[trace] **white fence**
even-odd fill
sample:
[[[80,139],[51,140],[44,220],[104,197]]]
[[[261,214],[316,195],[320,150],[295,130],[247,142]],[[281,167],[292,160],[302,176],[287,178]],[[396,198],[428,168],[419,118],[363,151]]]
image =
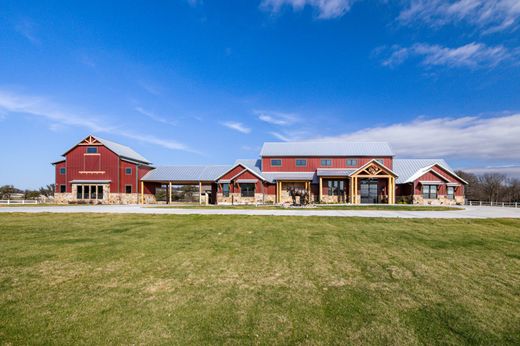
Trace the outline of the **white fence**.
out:
[[[520,203],[518,202],[500,202],[480,201],[473,201],[469,200],[471,201],[466,201],[466,205],[473,206],[482,206],[503,207],[507,207],[516,208],[520,207]]]
[[[14,205],[15,204],[37,204],[39,203],[38,200],[0,200],[0,204]]]

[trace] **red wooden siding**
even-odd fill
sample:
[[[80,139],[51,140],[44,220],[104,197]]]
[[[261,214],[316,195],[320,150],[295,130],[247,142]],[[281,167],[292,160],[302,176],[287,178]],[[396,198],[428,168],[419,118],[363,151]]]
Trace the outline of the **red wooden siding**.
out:
[[[70,190],[70,189],[67,185],[67,172],[63,175],[60,174],[60,169],[62,168],[66,168],[66,162],[62,162],[55,164],[55,190],[56,192],[60,192],[60,185],[66,185],[66,191]]]
[[[464,186],[462,181],[443,169],[437,166],[433,166],[433,170],[438,173],[442,176],[449,180],[448,182],[436,174],[432,172],[428,172],[423,175],[414,181],[414,190],[416,195],[422,194],[422,184],[420,184],[420,181],[441,181],[442,183],[438,188],[438,195],[447,195],[447,187],[446,183],[457,183],[461,185],[456,187],[454,192],[456,196],[464,196]]]
[[[239,165],[234,168],[221,177],[220,179],[228,180],[231,179],[241,172],[244,171],[245,167],[241,165]]]
[[[119,162],[120,161],[118,156],[104,146],[96,146],[98,149],[98,154],[94,155],[90,154],[86,154],[86,150],[87,146],[78,145],[66,154],[67,178],[68,182],[75,180],[111,180],[110,187],[110,192],[119,192],[118,184],[119,180],[118,172]],[[70,183],[68,186],[68,192],[70,192]]]
[[[373,159],[382,159],[385,166],[390,169],[393,169],[393,157],[262,157],[262,169],[266,172],[306,172],[315,171],[319,168],[340,168],[353,169],[361,167]],[[281,166],[271,166],[271,159],[279,159],[283,162]],[[321,159],[329,159],[333,162],[331,166],[321,166]],[[357,160],[357,166],[347,166],[346,162],[348,158]],[[307,160],[307,166],[296,166],[296,160],[303,159]]]

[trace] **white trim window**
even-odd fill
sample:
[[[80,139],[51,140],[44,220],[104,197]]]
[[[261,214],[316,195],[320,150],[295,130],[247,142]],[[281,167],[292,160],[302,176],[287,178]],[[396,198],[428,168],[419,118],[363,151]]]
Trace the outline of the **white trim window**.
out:
[[[422,190],[423,198],[426,199],[437,199],[437,186],[435,185],[422,185]]]

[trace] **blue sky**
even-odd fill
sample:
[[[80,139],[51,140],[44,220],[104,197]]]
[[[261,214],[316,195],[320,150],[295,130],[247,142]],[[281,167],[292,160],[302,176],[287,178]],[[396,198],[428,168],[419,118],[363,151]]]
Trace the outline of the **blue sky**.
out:
[[[231,163],[237,158],[255,158],[264,140],[387,140],[400,157],[444,157],[456,168],[520,165],[520,2],[516,0],[467,0],[461,1],[369,0],[139,1],[42,2],[42,1],[1,1],[0,10],[0,137],[4,165],[0,173],[0,183],[32,188],[54,181],[50,163],[89,133],[127,144],[158,165],[181,164]]]

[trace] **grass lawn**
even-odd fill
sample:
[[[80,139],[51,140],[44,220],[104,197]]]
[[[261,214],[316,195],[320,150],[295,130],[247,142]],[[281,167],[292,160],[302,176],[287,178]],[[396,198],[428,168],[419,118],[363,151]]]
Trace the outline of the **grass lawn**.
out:
[[[401,205],[386,205],[382,204],[378,205],[340,205],[326,204],[324,205],[316,205],[314,209],[323,210],[381,210],[414,211],[440,211],[461,210],[463,207],[435,206]],[[217,206],[213,205],[185,204],[178,204],[176,205],[165,205],[151,206],[151,208],[163,208],[186,209],[246,209],[269,210],[273,210],[288,209],[278,205],[261,205],[257,206],[253,205],[221,205]],[[291,208],[291,210],[307,210],[310,208]]]
[[[434,220],[297,217],[215,216],[188,215],[0,214],[0,344],[279,344],[520,344],[520,220]]]

